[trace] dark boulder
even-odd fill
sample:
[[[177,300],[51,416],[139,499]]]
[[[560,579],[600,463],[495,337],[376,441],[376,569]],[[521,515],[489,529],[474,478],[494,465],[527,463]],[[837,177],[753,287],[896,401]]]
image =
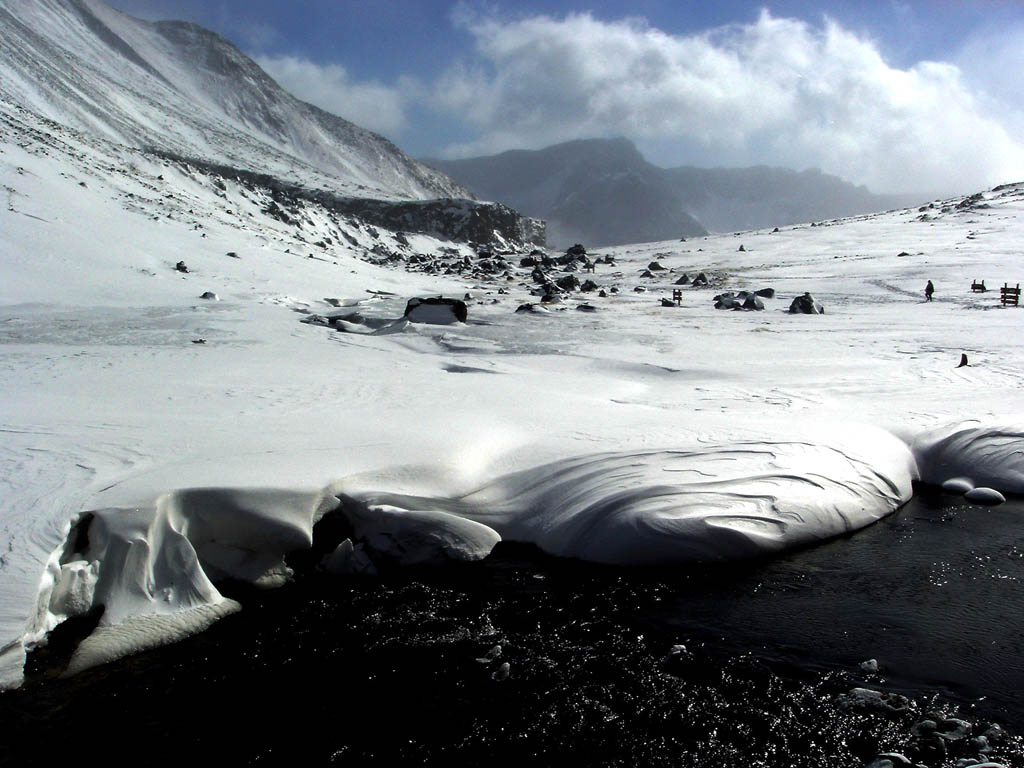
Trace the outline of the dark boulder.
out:
[[[515,313],[527,313],[548,312],[544,308],[532,303],[525,303],[520,305],[516,308]]]
[[[403,315],[411,322],[443,325],[459,322],[466,322],[468,315],[467,305],[462,300],[439,297],[435,298],[416,298],[410,299]]]
[[[560,289],[567,291],[578,290],[580,287],[580,283],[574,274],[568,274],[556,280],[555,283]]]
[[[680,278],[675,281],[674,285],[689,285],[691,281],[689,277],[684,273]]]
[[[580,290],[584,292],[591,292],[598,289],[598,286],[593,280],[587,279],[580,286]]]
[[[742,309],[749,311],[757,311],[764,310],[765,306],[761,298],[755,294],[748,294],[744,299],[742,305]]]
[[[813,297],[810,293],[805,292],[802,296],[796,297],[791,304],[788,312],[796,314],[825,314],[824,309]]]
[[[581,244],[577,243],[572,246],[565,251],[566,255],[576,257],[586,257],[586,248]]]
[[[715,308],[718,309],[731,309],[738,308],[740,305],[734,293],[730,292],[726,292],[715,296],[713,299]]]
[[[774,298],[775,294],[774,289],[770,288],[766,288],[764,289],[760,289],[754,292],[755,295],[760,297],[767,298]]]
[[[692,287],[700,287],[708,285],[708,280],[705,273],[701,272],[693,279],[691,283]]]
[[[666,269],[659,261],[653,261],[648,265],[647,269],[651,271],[663,271]]]

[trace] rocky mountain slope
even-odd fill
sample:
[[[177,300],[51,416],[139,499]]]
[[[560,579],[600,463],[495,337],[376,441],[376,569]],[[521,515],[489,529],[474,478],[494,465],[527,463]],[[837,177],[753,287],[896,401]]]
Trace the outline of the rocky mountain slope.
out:
[[[120,13],[99,0],[0,0],[0,95],[2,99],[70,127],[137,148],[150,147],[273,175],[280,179],[351,196],[391,199],[469,198],[464,188],[412,159],[385,138],[292,97],[228,41],[196,25],[179,21],[144,22]]]
[[[816,170],[800,172],[779,168],[661,168],[647,162],[631,142],[622,138],[573,141],[536,151],[514,150],[491,156],[454,160],[428,159],[424,162],[452,176],[481,198],[503,202],[529,215],[548,219],[550,242],[558,246],[577,239],[598,246],[671,239],[714,232],[777,226],[873,212],[918,202],[916,198],[881,196]]]

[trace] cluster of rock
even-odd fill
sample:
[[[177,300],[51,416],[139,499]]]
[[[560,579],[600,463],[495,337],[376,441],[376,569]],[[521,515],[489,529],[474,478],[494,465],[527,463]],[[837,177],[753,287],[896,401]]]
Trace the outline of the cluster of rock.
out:
[[[503,278],[507,281],[513,280],[512,270],[513,266],[506,257],[511,253],[493,249],[479,248],[474,256],[463,254],[454,248],[443,248],[436,254],[428,254],[416,253],[409,255],[389,251],[379,259],[368,258],[371,263],[386,264],[404,264],[407,270],[429,274],[460,275],[482,280]],[[382,246],[378,246],[373,253],[387,251]]]
[[[727,292],[714,296],[714,305],[716,309],[726,309],[752,311],[758,311],[766,309],[762,298],[773,298],[775,294],[774,289],[767,288],[752,292],[742,291],[738,293]]]
[[[963,213],[981,209],[986,209],[992,207],[986,200],[984,193],[975,193],[962,199],[958,202],[948,201],[937,206],[934,202],[917,208],[921,215],[917,217],[917,221],[929,221],[942,214],[953,212]],[[994,188],[993,192],[999,191],[1009,185]]]
[[[835,703],[839,709],[878,713],[900,719],[911,717],[910,739],[900,752],[887,752],[879,754],[867,764],[866,768],[896,768],[937,764],[977,768],[1005,768],[1002,764],[993,759],[993,755],[1006,738],[1006,733],[997,723],[975,723],[956,717],[949,717],[940,712],[927,712],[917,717],[915,702],[899,694],[858,687],[836,697]]]
[[[552,257],[536,251],[521,261],[521,266],[526,267],[532,266],[531,279],[536,286],[531,292],[534,296],[540,296],[543,303],[557,303],[561,300],[562,295],[576,291],[589,292],[599,290],[598,284],[593,280],[587,279],[581,282],[575,274],[581,266],[591,268],[598,263],[610,263],[599,257],[597,261],[591,261],[584,246],[577,243],[567,249],[564,255]],[[556,277],[550,274],[556,270],[562,270],[565,274]]]
[[[678,278],[674,283],[676,285],[688,285],[695,288],[707,287],[709,284],[709,280],[704,272],[701,272],[692,279],[685,273]]]

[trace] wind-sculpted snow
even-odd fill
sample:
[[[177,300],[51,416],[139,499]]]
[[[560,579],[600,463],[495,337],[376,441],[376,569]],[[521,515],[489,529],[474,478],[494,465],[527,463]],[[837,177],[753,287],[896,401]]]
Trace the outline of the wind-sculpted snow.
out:
[[[689,451],[614,452],[564,460],[509,475],[459,499],[428,499],[374,492],[355,494],[359,501],[408,509],[438,509],[484,523],[508,539],[533,543],[552,554],[605,563],[639,565],[733,560],[769,554],[854,531],[889,514],[910,498],[915,464],[904,443],[888,435],[872,431],[859,443],[824,445],[800,442],[758,442],[715,445]]]
[[[65,671],[71,673],[195,633],[241,606],[221,594],[214,583],[229,579],[264,587],[280,587],[294,575],[284,556],[312,549],[318,566],[334,574],[376,574],[380,568],[484,559],[501,539],[532,543],[551,554],[607,564],[641,565],[728,561],[770,555],[856,531],[895,511],[910,498],[920,459],[926,481],[957,472],[1011,492],[1020,492],[1024,432],[975,428],[938,430],[910,445],[884,430],[852,426],[844,434],[822,440],[720,442],[679,449],[604,452],[558,460],[500,476],[467,493],[425,495],[388,491],[387,483],[405,489],[420,470],[402,466],[357,473],[318,491],[210,488],[185,489],[159,495],[151,505],[99,508],[81,515],[49,562],[40,587],[38,611],[22,641],[30,645],[67,618],[100,613],[98,625],[79,645]],[[314,525],[328,517],[344,520],[347,537],[314,543]],[[450,474],[429,470],[436,484]]]
[[[1001,428],[962,425],[952,430],[944,429],[927,433],[916,440],[914,445],[922,481],[938,485],[953,479],[968,480],[968,485],[993,488],[1003,493],[1024,494],[1024,427],[1013,425]]]
[[[222,596],[212,582],[230,578],[265,587],[281,586],[291,574],[283,559],[287,552],[310,547],[313,521],[337,501],[322,494],[266,490],[191,489],[165,494],[151,507],[101,509],[84,514],[72,528],[63,551],[51,558],[41,589],[37,631],[50,629],[65,619],[102,609],[98,627],[78,648],[68,670],[77,671],[192,634],[239,608],[237,603]]]
[[[450,561],[470,561],[484,559],[501,538],[496,531],[482,524],[445,512],[432,509],[403,509],[382,505],[369,506],[349,503],[345,509],[345,514],[354,529],[354,537],[360,542],[354,545],[350,539],[345,539],[323,564],[334,573],[374,572],[375,568],[372,558],[393,564],[406,565],[440,564]]]

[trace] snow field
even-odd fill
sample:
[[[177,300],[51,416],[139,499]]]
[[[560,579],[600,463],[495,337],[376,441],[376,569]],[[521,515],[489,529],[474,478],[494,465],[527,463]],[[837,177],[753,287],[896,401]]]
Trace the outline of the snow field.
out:
[[[302,229],[264,215],[260,194],[118,147],[55,131],[52,138],[0,144],[0,183],[10,202],[0,210],[0,342],[0,458],[5,495],[0,518],[0,681],[17,686],[26,650],[61,620],[103,604],[104,616],[71,665],[78,669],[194,632],[237,607],[214,586],[225,575],[270,587],[288,578],[283,554],[311,545],[314,523],[328,513],[346,515],[355,537],[326,561],[332,571],[360,571],[379,557],[414,563],[483,557],[500,537],[536,543],[550,553],[613,563],[717,560],[771,553],[855,530],[891,512],[909,498],[915,478],[936,484],[959,477],[1006,494],[1021,492],[1021,312],[969,291],[971,279],[1018,282],[1024,236],[1020,188],[987,193],[988,209],[956,210],[926,222],[913,210],[805,227],[609,249],[618,266],[600,266],[592,279],[620,293],[573,295],[544,315],[515,314],[533,287],[526,268],[509,281],[414,273],[361,260],[374,238],[364,229],[309,208]],[[396,323],[410,297],[471,294],[467,324]],[[776,288],[764,312],[718,312],[710,300],[719,290]],[[682,307],[659,306],[683,271],[709,273],[712,289],[683,288]],[[789,316],[789,301],[808,290],[826,307],[823,316]],[[303,317],[353,312],[362,316],[337,329],[299,322]],[[422,253],[452,245],[416,235],[411,248]],[[659,253],[667,270],[654,280],[638,276]],[[925,280],[936,283],[935,302],[922,302]],[[575,312],[583,299],[598,311]],[[396,249],[393,232],[378,237]],[[328,234],[331,247],[311,246]],[[222,301],[199,299],[209,289]]]

